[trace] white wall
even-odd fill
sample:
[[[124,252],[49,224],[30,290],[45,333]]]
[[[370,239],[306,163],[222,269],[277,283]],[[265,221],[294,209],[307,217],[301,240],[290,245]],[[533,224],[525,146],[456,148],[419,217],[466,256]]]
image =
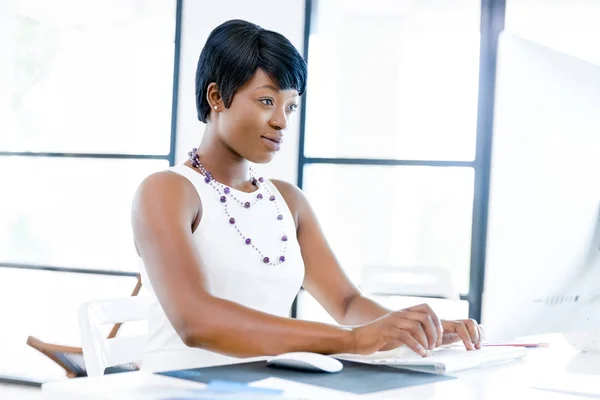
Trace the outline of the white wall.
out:
[[[176,163],[183,162],[187,157],[188,151],[199,144],[204,130],[204,124],[198,121],[195,104],[195,73],[198,57],[209,34],[215,27],[227,20],[237,18],[247,20],[268,29],[279,32],[288,38],[301,54],[303,54],[305,0],[231,0],[212,2],[193,0],[185,0],[183,4],[181,42],[177,130]],[[289,125],[285,143],[275,159],[269,164],[256,168],[268,177],[286,180],[295,184],[297,179],[297,172],[300,112],[297,112]]]

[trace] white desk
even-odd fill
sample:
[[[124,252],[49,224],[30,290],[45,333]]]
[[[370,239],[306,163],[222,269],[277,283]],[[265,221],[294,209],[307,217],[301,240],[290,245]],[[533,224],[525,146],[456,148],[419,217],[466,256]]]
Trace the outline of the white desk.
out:
[[[512,399],[562,399],[583,400],[581,396],[531,388],[537,383],[545,384],[567,379],[578,380],[575,390],[582,384],[591,387],[600,387],[600,355],[592,355],[580,353],[570,348],[559,335],[536,339],[551,342],[551,348],[530,349],[526,359],[494,366],[466,371],[456,374],[458,379],[360,396],[271,378],[253,385],[284,389],[289,397],[296,396],[308,399],[385,399],[389,398],[416,399],[438,399],[442,400],[455,399],[467,400]],[[60,400],[103,399],[117,400],[158,399],[181,395],[182,390],[193,388],[203,388],[203,384],[141,372],[114,374],[96,378],[82,378],[45,384],[42,389],[44,399]]]

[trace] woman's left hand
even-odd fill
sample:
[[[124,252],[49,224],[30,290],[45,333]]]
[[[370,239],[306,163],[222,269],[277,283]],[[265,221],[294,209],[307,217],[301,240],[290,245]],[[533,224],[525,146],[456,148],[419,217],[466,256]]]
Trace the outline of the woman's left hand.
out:
[[[465,320],[452,320],[454,321],[442,320],[441,322],[443,330],[443,340],[442,344],[445,345],[455,343],[461,341],[463,342],[467,350],[481,349],[482,330],[478,323],[472,319],[467,319]]]

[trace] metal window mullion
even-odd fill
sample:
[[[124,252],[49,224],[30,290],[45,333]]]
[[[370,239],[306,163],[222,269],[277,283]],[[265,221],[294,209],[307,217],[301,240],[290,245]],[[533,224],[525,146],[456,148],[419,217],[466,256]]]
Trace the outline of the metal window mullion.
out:
[[[138,273],[119,270],[109,270],[89,268],[73,267],[65,267],[50,265],[29,264],[23,263],[8,263],[0,262],[0,268],[24,270],[28,270],[52,272],[72,273],[81,274],[113,276],[136,277]]]
[[[468,295],[469,303],[469,317],[481,321],[482,301],[484,286],[487,224],[489,196],[492,141],[495,92],[495,80],[497,60],[498,39],[500,32],[504,29],[506,9],[506,0],[482,0],[481,5],[480,75],[479,82],[477,133],[476,137],[475,184],[473,207],[471,247],[470,280],[470,286]]]

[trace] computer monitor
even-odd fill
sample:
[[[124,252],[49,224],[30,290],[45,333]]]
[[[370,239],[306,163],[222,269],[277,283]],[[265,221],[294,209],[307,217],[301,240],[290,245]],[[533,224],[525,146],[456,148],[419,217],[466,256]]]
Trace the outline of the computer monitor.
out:
[[[485,335],[491,339],[509,339],[530,335],[557,332],[569,332],[600,328],[600,66],[503,32],[500,39],[497,71],[485,272],[482,319]]]

